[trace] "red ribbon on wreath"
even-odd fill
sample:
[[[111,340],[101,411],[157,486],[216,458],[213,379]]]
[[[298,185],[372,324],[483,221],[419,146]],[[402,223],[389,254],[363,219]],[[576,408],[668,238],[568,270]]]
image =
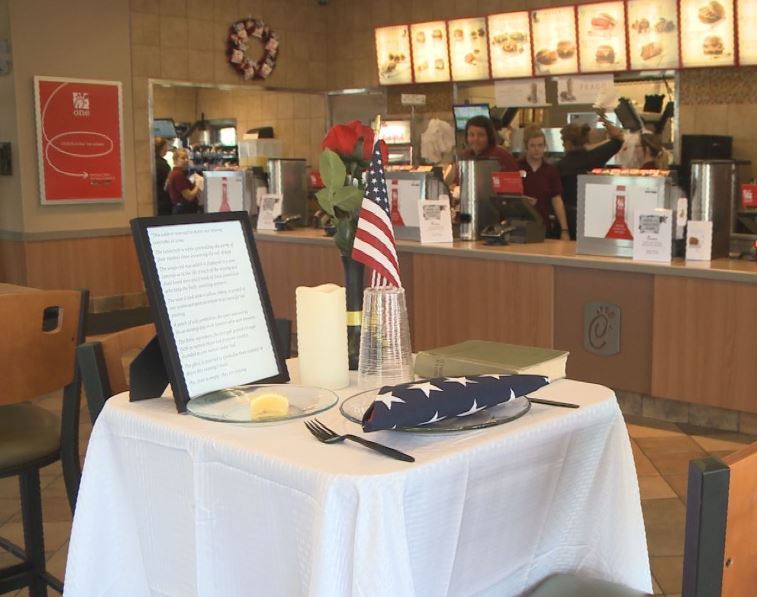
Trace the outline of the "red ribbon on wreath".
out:
[[[271,73],[275,67],[279,49],[279,37],[261,20],[248,18],[236,22],[231,25],[227,42],[227,58],[232,67],[246,80],[257,79],[266,79]],[[257,59],[252,59],[247,56],[250,44],[254,43],[255,39],[259,40],[263,47],[263,54]]]

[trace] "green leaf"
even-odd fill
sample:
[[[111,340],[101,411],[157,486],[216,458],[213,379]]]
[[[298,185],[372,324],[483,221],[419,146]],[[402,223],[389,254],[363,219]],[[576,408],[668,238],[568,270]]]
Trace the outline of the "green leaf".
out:
[[[334,200],[334,205],[347,212],[351,212],[360,208],[363,197],[363,191],[357,187],[345,186],[335,190],[333,201]]]
[[[341,158],[333,151],[329,149],[325,149],[321,154],[319,162],[320,176],[325,186],[332,189],[344,186],[346,177],[346,168]]]
[[[335,217],[334,206],[334,190],[329,188],[323,188],[316,192],[316,197],[321,208],[332,217]]]
[[[339,219],[336,224],[336,232],[334,238],[336,244],[341,254],[348,256],[351,254],[354,240],[357,216],[351,215],[348,217]]]

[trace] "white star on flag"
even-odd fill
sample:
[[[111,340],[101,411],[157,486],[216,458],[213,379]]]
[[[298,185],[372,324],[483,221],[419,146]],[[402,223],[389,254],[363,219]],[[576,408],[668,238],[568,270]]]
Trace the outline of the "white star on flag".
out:
[[[433,423],[439,421],[443,420],[447,417],[441,416],[443,417],[439,417],[439,415],[438,410],[431,419],[422,423],[419,424],[421,425],[425,425]]]
[[[484,410],[485,407],[478,407],[477,404],[476,400],[474,399],[472,407],[468,411],[461,413],[456,416],[461,417],[462,417],[474,414],[479,411]]]
[[[392,393],[388,393],[384,394],[380,394],[376,397],[376,401],[384,403],[388,410],[391,410],[391,404],[396,402],[397,403],[405,403],[405,400],[394,396]]]
[[[468,379],[465,377],[446,377],[443,381],[451,383],[458,383],[465,387],[469,384],[478,383],[477,381]]]
[[[478,377],[488,377],[499,380],[499,379],[503,377],[508,376],[507,374],[481,374],[483,375],[478,375]]]
[[[425,382],[421,383],[418,383],[407,386],[407,389],[416,389],[420,390],[428,397],[430,396],[430,392],[435,391],[443,391],[443,390],[434,385],[429,382]]]

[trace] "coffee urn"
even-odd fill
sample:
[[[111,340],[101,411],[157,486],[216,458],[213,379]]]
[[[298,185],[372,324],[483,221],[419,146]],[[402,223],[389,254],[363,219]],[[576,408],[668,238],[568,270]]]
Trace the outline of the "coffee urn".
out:
[[[458,163],[460,187],[460,240],[477,240],[482,229],[488,225],[494,224],[497,218],[489,199],[492,195],[492,173],[499,170],[499,162],[494,159],[472,159],[468,160],[462,160]]]
[[[305,226],[308,222],[308,201],[306,159],[268,159],[269,193],[282,195],[282,215],[286,216],[301,215],[300,225]]]
[[[736,162],[732,160],[713,159],[713,160],[691,160],[690,189],[690,201],[689,220],[712,221],[712,258],[728,257],[729,251],[731,212],[734,205],[737,182]]]

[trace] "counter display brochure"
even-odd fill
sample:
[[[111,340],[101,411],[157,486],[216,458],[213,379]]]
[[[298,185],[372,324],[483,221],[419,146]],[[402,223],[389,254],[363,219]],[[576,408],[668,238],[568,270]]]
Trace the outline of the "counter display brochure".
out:
[[[283,383],[289,380],[286,366],[278,351],[271,306],[252,234],[248,215],[244,212],[173,216],[169,218],[139,218],[132,220],[131,227],[146,289],[157,330],[157,336],[166,376],[171,386],[178,411],[183,413],[190,398],[234,386],[255,383]],[[135,396],[131,399],[137,399],[156,396]]]
[[[422,200],[417,202],[419,215],[420,237],[421,244],[432,243],[453,243],[450,202],[448,196],[442,195],[436,200]]]
[[[654,209],[652,210],[637,210],[634,215],[634,220],[633,232],[634,236],[633,251],[633,259],[644,261],[670,262],[672,255],[672,211],[668,209]]]
[[[256,228],[259,230],[276,230],[275,221],[278,216],[282,215],[283,196],[280,194],[263,193],[260,198],[258,219]]]

